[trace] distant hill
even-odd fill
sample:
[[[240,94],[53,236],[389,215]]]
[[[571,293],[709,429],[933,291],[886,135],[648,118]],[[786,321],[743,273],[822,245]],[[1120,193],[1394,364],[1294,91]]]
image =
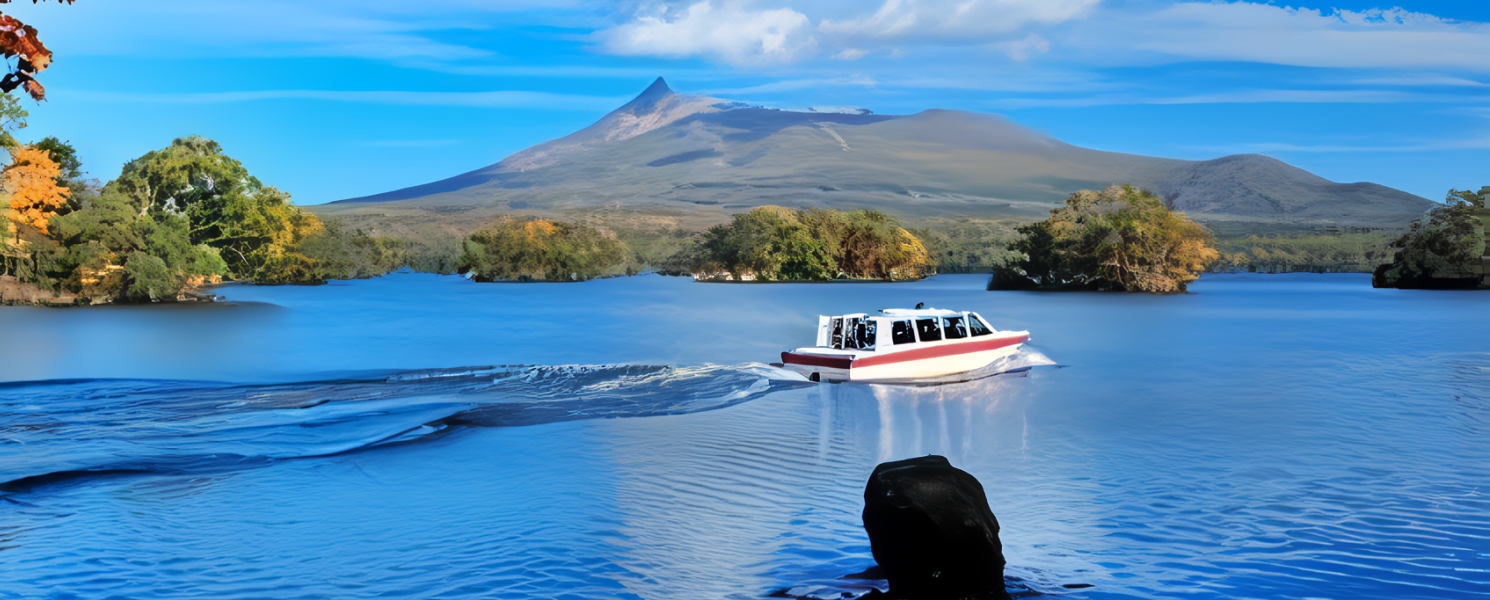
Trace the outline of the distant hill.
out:
[[[910,220],[941,217],[1028,221],[1039,219],[1072,192],[1126,182],[1149,189],[1198,220],[1400,229],[1434,204],[1423,198],[1372,183],[1336,184],[1270,157],[1237,154],[1208,161],[1190,161],[1099,151],[1077,147],[995,115],[933,109],[910,115],[776,110],[707,97],[676,94],[660,78],[635,99],[579,132],[520,151],[493,165],[432,183],[311,208],[322,215],[346,218],[361,227],[392,234],[437,230],[463,234],[499,214],[648,214],[694,229],[726,220],[731,213],[765,204],[846,208],[874,207]]]

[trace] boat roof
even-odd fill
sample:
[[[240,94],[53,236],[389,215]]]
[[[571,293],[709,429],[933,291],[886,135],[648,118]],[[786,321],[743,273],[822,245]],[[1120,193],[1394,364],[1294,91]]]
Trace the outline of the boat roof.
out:
[[[877,311],[887,317],[902,318],[933,317],[947,317],[960,316],[965,313],[960,311],[932,308],[911,309],[895,308],[888,308]],[[824,315],[839,318],[859,318],[872,317],[867,313],[851,313],[838,315]]]
[[[957,311],[933,308],[910,309],[892,308],[887,308],[879,310],[879,312],[888,316],[901,317],[945,316],[960,316],[963,311]]]

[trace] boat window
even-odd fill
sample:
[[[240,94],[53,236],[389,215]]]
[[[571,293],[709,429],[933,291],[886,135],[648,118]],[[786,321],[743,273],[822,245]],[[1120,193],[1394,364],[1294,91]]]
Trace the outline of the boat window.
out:
[[[937,341],[942,339],[941,331],[936,318],[916,319],[916,328],[919,341],[924,342],[933,341]]]
[[[892,344],[904,344],[915,343],[915,338],[910,320],[893,321],[892,328]]]
[[[861,319],[857,318],[850,318],[845,320],[844,327],[844,334],[842,347],[846,349],[856,349],[860,347],[859,342],[858,330],[862,325]]]
[[[961,339],[967,337],[968,333],[962,317],[946,317],[942,319],[943,331],[947,339]]]
[[[992,334],[993,332],[989,327],[985,325],[981,319],[977,315],[969,314],[968,319],[972,336],[980,336]]]
[[[832,348],[839,349],[843,348],[843,319],[839,317],[832,318],[830,345]]]
[[[866,319],[862,321],[859,321],[855,328],[855,335],[859,349],[874,349],[877,331],[877,324],[872,320]]]

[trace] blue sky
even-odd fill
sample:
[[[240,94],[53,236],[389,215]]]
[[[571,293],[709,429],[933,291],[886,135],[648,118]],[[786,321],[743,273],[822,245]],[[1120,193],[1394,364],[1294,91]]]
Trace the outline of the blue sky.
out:
[[[1439,200],[1447,189],[1490,186],[1490,1],[1406,1],[1390,4],[1349,0],[1299,4],[1144,0],[789,0],[581,1],[197,0],[80,1],[76,4],[7,4],[2,10],[36,26],[57,60],[41,77],[50,99],[39,105],[23,100],[32,117],[20,140],[56,135],[75,143],[92,178],[112,179],[126,161],[189,133],[215,138],[258,177],[307,205],[376,193],[443,178],[496,162],[512,152],[583,128],[663,76],[675,90],[780,107],[857,106],[892,115],[941,108],[998,113],[1071,143],[1104,150],[1197,160],[1248,152],[1267,154],[1340,182],[1373,181]]]

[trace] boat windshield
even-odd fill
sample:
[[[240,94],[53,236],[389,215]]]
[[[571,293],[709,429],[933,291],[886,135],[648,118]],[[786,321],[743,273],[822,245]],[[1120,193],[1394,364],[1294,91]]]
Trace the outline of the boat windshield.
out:
[[[916,328],[919,341],[924,342],[941,340],[942,336],[937,317],[916,319]]]
[[[971,328],[971,332],[972,336],[980,336],[993,334],[993,332],[977,315],[969,314],[968,317],[968,321]]]
[[[843,345],[843,319],[840,317],[834,317],[831,321],[831,330],[830,347],[842,349]]]

